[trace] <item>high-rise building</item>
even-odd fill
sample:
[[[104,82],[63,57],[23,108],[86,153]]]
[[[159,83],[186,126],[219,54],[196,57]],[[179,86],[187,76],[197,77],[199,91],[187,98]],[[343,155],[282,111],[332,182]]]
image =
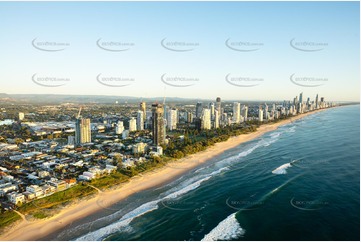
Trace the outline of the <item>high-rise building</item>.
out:
[[[222,113],[221,120],[220,126],[221,124],[223,126],[228,124],[228,118],[227,113]]]
[[[18,115],[20,121],[22,121],[23,120],[25,116],[23,112],[19,112]]]
[[[84,119],[80,117],[79,116],[76,120],[75,127],[75,145],[79,145],[85,143],[90,143],[91,141],[91,128],[90,119]]]
[[[145,127],[145,128],[150,129],[152,126],[152,118],[151,120],[152,115],[152,111],[146,111]]]
[[[219,113],[219,116],[222,112],[221,111],[221,99],[222,98],[218,97],[216,99],[216,109]]]
[[[263,111],[261,105],[259,108],[258,118],[260,122],[263,122]]]
[[[218,110],[215,110],[214,113],[214,122],[213,120],[214,124],[213,127],[215,128],[219,128],[219,123],[220,117],[219,119],[219,114]]]
[[[211,113],[210,109],[206,108],[204,108],[202,112],[201,119],[201,129],[211,129]]]
[[[267,121],[268,117],[268,106],[265,102],[265,108],[263,112],[264,119],[266,119]]]
[[[137,130],[137,122],[135,118],[133,116],[129,121],[129,132],[132,132]]]
[[[68,136],[68,145],[74,145],[75,143],[75,137],[73,136]]]
[[[167,120],[167,125],[169,130],[173,130],[177,128],[177,119],[178,121],[177,115],[177,111],[176,109],[172,109],[168,111]]]
[[[118,121],[116,128],[116,134],[122,134],[122,133],[124,130],[123,121]]]
[[[140,109],[143,113],[143,121],[146,121],[147,117],[146,112],[147,114],[146,109],[146,103],[145,102],[141,102],[140,105]]]
[[[212,101],[209,105],[209,107],[211,114],[211,120],[215,120],[214,119],[215,106],[213,102]]]
[[[199,102],[196,104],[196,117],[199,118],[200,118],[202,114],[202,108],[203,110],[202,105],[202,104],[203,103]]]
[[[144,114],[145,112],[141,110],[138,110],[137,114],[137,118],[136,122],[137,130],[139,131],[144,129]]]
[[[191,112],[187,112],[187,121],[188,123],[192,123],[193,121],[193,113]]]
[[[299,98],[299,103],[303,103],[303,92],[301,92]]]
[[[317,93],[315,101],[315,106],[317,110],[319,108],[318,95]]]
[[[244,121],[247,121],[248,115],[248,107],[244,105],[243,105],[241,114],[244,118]]]
[[[152,104],[152,126],[153,144],[156,145],[160,145],[165,143],[165,130],[164,113],[163,106],[160,104],[154,103],[156,104]]]
[[[240,103],[238,102],[234,102],[233,105],[233,122],[238,124],[239,122],[240,124]]]

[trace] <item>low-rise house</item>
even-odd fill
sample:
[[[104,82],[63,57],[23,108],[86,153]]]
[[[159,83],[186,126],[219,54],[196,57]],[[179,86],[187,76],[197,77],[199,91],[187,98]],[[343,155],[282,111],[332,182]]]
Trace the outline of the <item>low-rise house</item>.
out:
[[[39,177],[42,178],[50,176],[50,173],[47,171],[39,171],[38,174]]]
[[[70,179],[65,179],[64,181],[66,182],[67,186],[67,188],[69,188],[75,185],[76,185],[76,179],[72,179],[74,178]]]
[[[110,165],[106,165],[106,168],[105,169],[107,172],[109,174],[114,171],[116,171],[117,167],[115,166]]]
[[[10,182],[14,180],[14,177],[10,175],[7,175],[3,177],[4,180]]]
[[[136,165],[134,163],[134,159],[130,158],[126,158],[128,159],[123,159],[122,165],[125,167],[130,167]]]
[[[138,143],[134,145],[133,146],[132,148],[133,154],[140,154],[145,152],[147,146],[148,145],[142,142],[141,142],[139,143]]]
[[[7,195],[9,201],[14,204],[17,205],[21,204],[25,202],[25,196],[23,194],[15,192],[12,192]]]
[[[2,197],[6,195],[6,194],[17,190],[18,188],[17,186],[11,183],[7,183],[0,185],[0,197]]]
[[[96,174],[88,171],[84,172],[83,171],[83,176],[88,177],[90,180],[96,178]]]
[[[54,193],[55,191],[56,193],[56,188],[53,186],[47,185],[45,185],[40,188],[44,191],[43,192],[45,195]]]
[[[53,181],[49,181],[46,183],[56,188],[58,190],[56,191],[61,191],[67,189],[67,183],[65,181],[61,180],[51,180]]]
[[[27,187],[26,186],[26,191],[34,194],[36,198],[43,196],[44,194],[43,189],[37,185],[31,185]]]
[[[78,179],[81,180],[89,181],[92,179],[90,177],[83,175],[79,175]]]
[[[30,201],[36,198],[35,194],[27,191],[22,193],[24,194],[22,195],[24,195],[26,200],[29,201]]]

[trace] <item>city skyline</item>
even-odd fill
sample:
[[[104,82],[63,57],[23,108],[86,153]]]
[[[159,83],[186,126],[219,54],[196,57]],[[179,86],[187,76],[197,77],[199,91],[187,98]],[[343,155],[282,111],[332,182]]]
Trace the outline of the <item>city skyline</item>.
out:
[[[0,77],[2,92],[10,94],[32,93],[36,94],[91,95],[113,95],[143,97],[179,97],[209,99],[219,95],[225,100],[288,100],[289,93],[307,92],[311,98],[320,92],[334,101],[359,101],[359,22],[359,2],[292,2],[266,3],[254,2],[210,3],[131,3],[121,2],[104,5],[99,3],[12,3],[0,2],[1,27],[9,33],[0,40],[1,55],[0,64],[4,67]],[[308,15],[307,19],[294,17],[300,12]],[[51,18],[63,14],[68,18]],[[156,6],[152,11],[148,10],[150,6]],[[80,9],[84,10],[84,14],[79,14]]]

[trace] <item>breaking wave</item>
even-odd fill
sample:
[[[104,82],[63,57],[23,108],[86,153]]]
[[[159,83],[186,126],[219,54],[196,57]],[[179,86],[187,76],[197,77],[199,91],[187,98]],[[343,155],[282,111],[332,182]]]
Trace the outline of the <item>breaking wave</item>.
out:
[[[227,218],[222,221],[214,228],[207,234],[206,234],[202,240],[203,241],[210,241],[225,240],[225,241],[239,238],[240,236],[244,235],[245,231],[246,230],[242,229],[236,218],[236,213],[230,214]]]

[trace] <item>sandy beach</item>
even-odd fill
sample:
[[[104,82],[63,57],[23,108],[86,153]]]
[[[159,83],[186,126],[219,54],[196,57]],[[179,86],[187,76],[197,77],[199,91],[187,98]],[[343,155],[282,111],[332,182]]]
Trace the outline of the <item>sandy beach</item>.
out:
[[[233,137],[224,142],[218,143],[206,150],[171,163],[154,171],[132,178],[129,182],[114,190],[104,191],[99,191],[97,195],[88,200],[84,200],[65,208],[58,214],[48,219],[31,221],[27,221],[25,218],[0,236],[0,240],[37,240],[65,227],[72,222],[99,211],[105,207],[110,206],[135,193],[147,189],[166,183],[204,163],[211,158],[224,152],[229,149],[256,138],[266,133],[274,130],[281,126],[315,113],[319,112],[324,110],[319,110],[299,115],[292,118],[275,123],[261,125],[256,132]],[[98,203],[102,200],[102,204]]]

